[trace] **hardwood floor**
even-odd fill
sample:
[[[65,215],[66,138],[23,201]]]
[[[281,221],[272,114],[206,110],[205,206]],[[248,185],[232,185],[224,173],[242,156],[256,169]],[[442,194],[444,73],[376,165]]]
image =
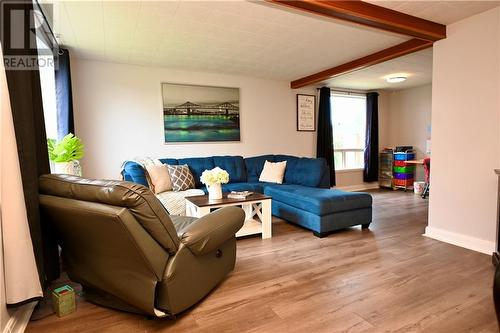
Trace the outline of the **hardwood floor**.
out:
[[[256,237],[238,240],[237,267],[222,284],[194,308],[181,315],[175,320],[151,320],[144,317],[104,308],[79,300],[77,313],[59,319],[53,315],[42,320],[30,322],[26,332],[263,332],[438,332],[498,332],[492,297],[493,269],[490,256],[467,250],[421,236],[427,223],[427,201],[410,193],[386,191],[374,191],[374,219],[368,231],[359,227],[339,232],[322,239],[314,237],[311,232],[275,219],[273,226],[273,238],[265,240]]]

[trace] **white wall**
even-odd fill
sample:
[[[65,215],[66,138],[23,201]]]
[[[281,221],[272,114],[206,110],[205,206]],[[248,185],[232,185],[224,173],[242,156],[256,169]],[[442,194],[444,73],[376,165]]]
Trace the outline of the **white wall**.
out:
[[[250,156],[268,153],[282,153],[304,156],[315,156],[316,133],[296,132],[295,95],[299,92],[315,94],[315,89],[291,90],[288,82],[267,80],[221,74],[188,72],[176,70],[72,59],[72,74],[76,132],[83,139],[86,149],[86,155],[82,162],[85,177],[119,179],[119,167],[124,160],[139,156],[166,157],[189,157],[222,154]],[[163,144],[161,82],[169,82],[240,87],[241,109],[241,129],[242,141],[234,143]],[[419,121],[430,117],[430,86],[392,93],[381,92],[379,99],[379,140],[381,148],[406,142],[416,145],[413,140],[400,139],[400,133],[393,127],[406,126],[412,133],[416,127],[425,135],[426,125],[412,126],[412,113],[427,110],[426,116],[417,116]],[[352,189],[365,187],[362,170],[336,172],[337,186]],[[410,139],[421,134],[406,134]]]
[[[386,93],[389,100],[389,119],[388,146],[404,146],[406,145],[413,146],[417,152],[417,158],[424,158],[426,150],[427,129],[431,122],[432,96],[432,84],[401,90],[394,91]],[[424,180],[424,172],[423,167],[417,165],[416,180]]]
[[[379,98],[379,145],[380,149],[397,146],[408,145],[414,146],[417,151],[417,158],[424,158],[426,148],[427,128],[431,121],[432,86],[428,85],[394,91],[384,90],[380,91]],[[352,171],[339,171],[336,176],[337,180],[337,186],[343,188],[365,188],[371,185],[363,183],[363,171],[357,170]],[[416,179],[424,180],[424,171],[422,167],[417,167]]]
[[[499,121],[500,103],[499,95],[500,87],[500,9],[496,8],[448,26],[446,39],[435,43],[433,61],[432,142],[431,189],[429,215],[429,223],[425,235],[490,254],[494,248],[497,212],[497,178],[492,170],[500,165],[500,125]]]
[[[359,190],[367,188],[367,184],[363,183],[363,170],[336,170],[336,187],[342,189],[348,190],[349,189],[355,190]]]
[[[0,278],[0,332],[3,332],[10,318],[10,314],[8,312],[6,307],[5,294],[5,290],[3,266],[3,252],[2,237],[0,237],[0,264]],[[1,216],[0,218],[0,231],[1,229]]]
[[[81,160],[85,177],[107,178],[116,179],[120,177],[120,166],[123,161],[138,156],[167,157],[184,157],[207,156],[222,154],[250,156],[268,153],[290,154],[301,156],[315,156],[315,132],[296,132],[296,93],[301,92],[315,94],[313,89],[291,90],[288,82],[259,79],[240,76],[193,72],[72,59],[72,75],[76,134],[82,138],[86,148],[86,156]],[[165,82],[236,87],[240,87],[241,125],[241,142],[228,143],[178,144],[165,144],[163,139],[161,82]]]

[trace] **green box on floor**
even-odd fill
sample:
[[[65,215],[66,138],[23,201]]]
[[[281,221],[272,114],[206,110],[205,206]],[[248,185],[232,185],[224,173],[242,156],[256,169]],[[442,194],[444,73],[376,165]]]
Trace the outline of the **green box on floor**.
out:
[[[58,317],[62,317],[66,315],[70,314],[76,311],[76,304],[75,293],[73,289],[68,285],[64,285],[64,286],[54,289],[52,293],[53,308],[56,313]]]

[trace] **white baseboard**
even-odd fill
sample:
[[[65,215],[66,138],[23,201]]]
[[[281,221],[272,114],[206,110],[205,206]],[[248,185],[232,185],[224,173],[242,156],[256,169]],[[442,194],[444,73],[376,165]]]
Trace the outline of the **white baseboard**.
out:
[[[466,235],[460,234],[437,228],[427,226],[425,230],[424,236],[437,240],[482,253],[490,255],[495,251],[495,242],[483,240],[478,238],[472,237]]]
[[[37,302],[28,303],[10,311],[10,317],[2,333],[23,333],[28,325],[29,321],[35,306],[36,306]]]
[[[365,183],[353,185],[336,187],[333,188],[338,189],[346,191],[359,191],[373,189],[378,189],[379,187],[379,183],[377,182],[373,182],[369,183]]]

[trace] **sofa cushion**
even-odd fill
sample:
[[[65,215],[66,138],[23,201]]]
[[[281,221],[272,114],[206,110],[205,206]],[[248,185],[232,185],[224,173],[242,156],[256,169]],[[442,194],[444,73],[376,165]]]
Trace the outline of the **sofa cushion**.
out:
[[[321,216],[286,204],[276,200],[272,202],[272,215],[319,233],[325,232],[329,232],[346,228],[357,225],[369,224],[372,220],[372,208],[369,207],[329,214]]]
[[[264,194],[271,196],[273,200],[282,202],[294,207],[302,209],[318,215],[325,215],[338,212],[353,210],[361,208],[371,207],[372,203],[372,199],[371,194],[359,192],[349,192],[333,189],[327,189],[315,188],[298,185],[266,185],[264,188]]]
[[[170,158],[167,158],[163,159],[159,159],[161,163],[171,165],[178,165],[178,163],[177,159]]]
[[[185,158],[177,160],[178,164],[187,164],[194,178],[196,187],[201,187],[202,185],[200,178],[203,171],[212,169],[215,167],[214,162],[212,157],[202,157],[200,158]]]
[[[301,185],[313,187],[318,187],[321,183],[322,178],[327,167],[325,159],[299,157],[284,155],[275,155],[275,161],[287,161],[287,165],[284,179],[284,183]]]
[[[260,175],[262,171],[265,161],[274,162],[274,155],[261,155],[263,156],[258,156],[246,158],[244,159],[246,168],[247,176],[247,182],[258,182],[259,180]]]
[[[184,232],[184,229],[191,225],[193,222],[197,220],[198,219],[194,217],[184,216],[172,216],[173,215],[170,216],[176,230],[177,230],[179,238],[181,237],[183,232]]]
[[[242,156],[213,156],[214,166],[219,167],[225,170],[229,173],[229,182],[231,183],[246,182],[247,180],[246,169],[244,160]]]

